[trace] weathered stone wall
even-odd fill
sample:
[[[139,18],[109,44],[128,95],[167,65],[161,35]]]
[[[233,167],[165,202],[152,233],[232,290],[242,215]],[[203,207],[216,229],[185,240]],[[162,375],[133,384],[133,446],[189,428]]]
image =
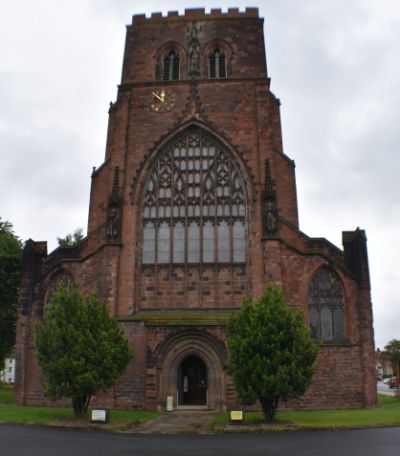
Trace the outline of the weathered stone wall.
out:
[[[137,15],[133,17],[132,25],[127,27],[124,61],[122,79],[123,84],[134,82],[152,81],[160,79],[160,60],[166,43],[172,42],[176,44],[183,62],[181,66],[181,79],[189,79],[188,36],[188,25],[195,21],[202,29],[202,48],[206,48],[206,55],[201,52],[200,78],[208,78],[207,44],[211,42],[225,42],[228,46],[227,51],[231,58],[228,68],[232,77],[267,77],[263,33],[263,20],[259,19],[257,9],[248,8],[245,13],[241,13],[236,9],[229,9],[228,13],[222,14],[220,10],[212,10],[210,14],[205,14],[204,9],[185,10],[185,16],[180,16],[176,13],[169,13],[167,18],[157,13],[152,15],[148,20],[145,16]]]
[[[184,318],[168,325],[154,324],[138,317],[142,311],[178,310],[184,312],[239,308],[245,295],[261,296],[267,277],[282,285],[287,304],[304,309],[304,319],[308,321],[307,292],[311,278],[318,268],[325,265],[337,274],[344,290],[346,341],[323,345],[320,353],[315,381],[304,397],[280,407],[299,409],[357,407],[376,405],[372,317],[366,240],[364,231],[345,232],[343,236],[344,252],[322,238],[312,239],[299,231],[294,162],[283,153],[279,101],[270,90],[270,81],[267,75],[262,22],[256,9],[247,9],[245,14],[231,8],[226,15],[215,9],[209,15],[199,9],[186,11],[185,16],[170,12],[167,18],[155,13],[150,19],[136,15],[127,30],[122,78],[116,102],[110,106],[105,161],[93,174],[88,223],[88,237],[73,248],[58,248],[48,256],[46,244],[30,241],[25,248],[21,281],[17,345],[16,402],[20,404],[50,404],[42,392],[43,377],[34,357],[34,322],[42,320],[44,302],[51,284],[62,274],[80,283],[81,290],[88,293],[97,286],[100,299],[106,299],[112,312],[116,313],[136,355],[112,391],[95,396],[93,405],[154,410],[162,406],[175,387],[176,363],[191,350],[206,361],[212,382],[210,400],[214,407],[221,409],[239,407],[232,380],[220,368],[219,359],[226,357],[226,330],[224,324],[218,323],[196,325]],[[200,128],[212,135],[234,158],[242,173],[247,195],[246,265],[142,265],[142,204],[144,184],[157,154],[175,136],[191,126]],[[263,225],[262,208],[266,174],[266,160],[269,160],[272,187],[276,193],[278,222],[276,231],[266,237]],[[180,80],[161,81],[162,58],[173,43],[181,58]],[[227,78],[213,79],[208,78],[208,54],[215,45],[221,46],[227,57]],[[116,176],[120,218],[117,240],[109,240],[107,224],[107,211]],[[188,33],[192,26],[201,27],[199,73],[194,77],[190,73]],[[151,93],[162,89],[172,91],[177,97],[176,105],[171,111],[161,114],[150,109]]]

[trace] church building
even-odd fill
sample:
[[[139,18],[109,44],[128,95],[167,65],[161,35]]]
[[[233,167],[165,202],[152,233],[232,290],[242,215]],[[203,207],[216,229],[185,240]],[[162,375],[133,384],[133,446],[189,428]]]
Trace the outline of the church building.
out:
[[[34,323],[43,320],[43,313],[60,281],[74,281],[85,294],[97,287],[100,298],[106,300],[112,313],[116,315],[135,354],[127,369],[111,391],[96,395],[92,403],[98,407],[165,411],[167,397],[173,397],[174,409],[235,410],[239,405],[232,378],[221,368],[221,360],[228,359],[226,323],[232,312],[241,308],[244,296],[261,297],[268,278],[282,286],[287,305],[302,309],[313,339],[322,343],[314,382],[303,397],[281,405],[281,409],[314,409],[374,406],[376,402],[373,328],[366,237],[364,230],[343,231],[343,251],[323,238],[309,238],[299,227],[294,161],[283,152],[279,101],[271,91],[264,46],[263,23],[256,8],[247,8],[246,12],[194,9],[179,13],[136,15],[127,29],[122,74],[116,101],[110,104],[107,141],[103,165],[93,170],[87,236],[74,247],[60,247],[48,254],[46,242],[27,241],[23,255],[17,335],[16,403],[32,405],[53,404],[43,393],[44,376],[34,357]]]

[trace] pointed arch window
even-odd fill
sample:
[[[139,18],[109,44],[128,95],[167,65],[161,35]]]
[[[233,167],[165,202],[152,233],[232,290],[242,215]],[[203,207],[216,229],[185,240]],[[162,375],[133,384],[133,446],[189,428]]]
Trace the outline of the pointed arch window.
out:
[[[210,52],[209,57],[209,78],[226,78],[227,76],[226,59],[226,55],[218,46]]]
[[[241,170],[229,152],[222,147],[209,135],[195,126],[187,131],[161,152],[150,170],[145,187],[142,211],[143,230],[143,264],[157,264],[172,263],[180,264],[203,263],[245,263],[245,211],[246,201],[244,184]]]
[[[163,68],[162,79],[163,81],[176,80],[180,80],[180,59],[179,55],[175,50],[171,50],[164,56],[163,61]]]
[[[71,284],[72,284],[71,280],[69,276],[64,274],[61,274],[51,283],[46,294],[45,303],[45,307],[50,309],[51,305],[51,299],[54,293],[58,291],[59,285],[62,281],[64,288],[66,288]]]
[[[311,338],[325,340],[341,340],[345,339],[344,315],[344,304],[343,291],[337,275],[325,267],[321,267],[314,275],[310,283],[308,291],[308,302],[309,324],[311,331]]]

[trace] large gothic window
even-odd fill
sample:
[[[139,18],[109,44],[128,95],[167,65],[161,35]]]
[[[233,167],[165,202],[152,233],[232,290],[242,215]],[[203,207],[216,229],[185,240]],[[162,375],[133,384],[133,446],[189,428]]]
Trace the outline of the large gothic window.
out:
[[[332,272],[323,266],[316,273],[311,280],[308,291],[308,301],[309,323],[311,330],[311,337],[315,339],[327,340],[342,340],[345,338],[344,319],[344,305],[343,292],[337,276]]]
[[[143,264],[188,263],[245,263],[245,206],[246,202],[244,185],[241,172],[230,153],[222,147],[206,133],[197,127],[193,127],[180,136],[169,146],[159,154],[149,173],[146,184],[143,203],[143,224],[144,228],[143,247]]]
[[[66,289],[71,281],[71,280],[67,275],[63,274],[57,277],[50,285],[46,294],[45,303],[46,308],[52,307],[51,306],[51,299],[54,293],[54,292],[58,291],[59,285],[61,281]]]
[[[180,60],[179,55],[176,51],[172,50],[164,56],[163,61],[163,68],[162,79],[163,81],[176,80],[180,80]]]

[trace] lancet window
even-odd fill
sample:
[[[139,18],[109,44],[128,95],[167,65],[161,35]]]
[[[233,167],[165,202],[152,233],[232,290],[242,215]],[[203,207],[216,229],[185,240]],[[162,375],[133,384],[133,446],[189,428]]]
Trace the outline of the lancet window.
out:
[[[232,155],[202,130],[196,127],[187,131],[161,152],[151,169],[145,186],[143,205],[143,264],[188,263],[245,263],[245,211],[246,199],[243,178],[239,167],[233,160]]]
[[[345,339],[344,317],[344,301],[342,288],[336,275],[325,267],[318,270],[313,277],[310,283],[308,291],[308,303],[309,323],[311,330],[311,338],[325,340],[341,340]]]
[[[227,76],[226,60],[226,56],[224,52],[218,47],[216,47],[210,52],[209,57],[209,78],[226,78]]]
[[[180,80],[180,60],[179,55],[176,51],[172,50],[166,54],[163,59],[163,68],[162,79],[163,81],[174,80]]]

